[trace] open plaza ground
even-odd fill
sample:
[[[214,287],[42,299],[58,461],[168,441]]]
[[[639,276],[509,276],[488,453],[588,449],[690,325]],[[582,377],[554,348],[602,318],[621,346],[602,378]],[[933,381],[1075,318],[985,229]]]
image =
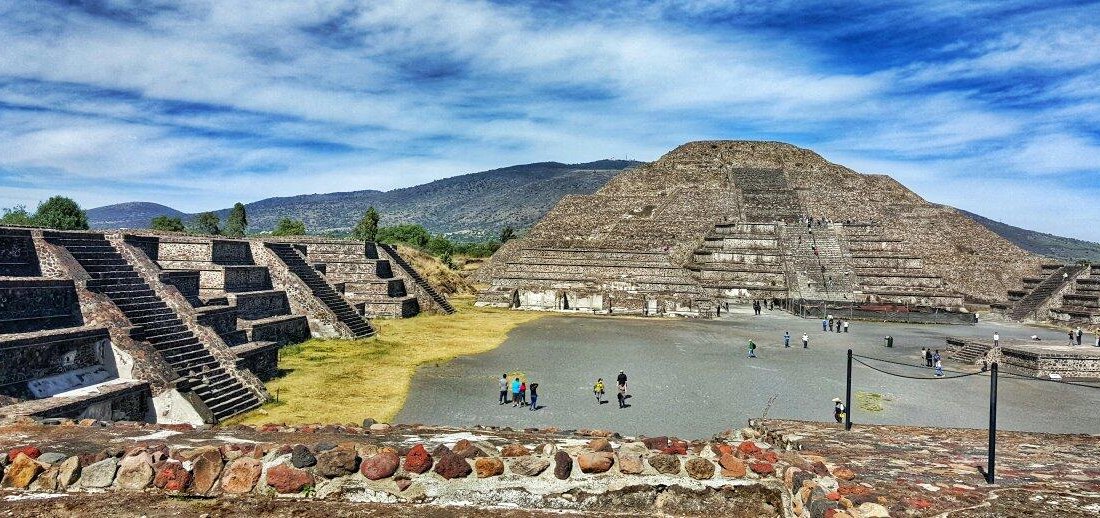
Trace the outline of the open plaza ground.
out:
[[[678,435],[690,438],[707,437],[726,428],[743,426],[748,418],[763,415],[780,419],[832,420],[833,397],[844,398],[846,351],[851,347],[857,354],[920,366],[920,348],[929,347],[946,352],[944,337],[957,336],[990,339],[996,330],[1004,341],[1039,335],[1046,345],[1065,342],[1061,331],[993,321],[956,326],[853,322],[849,333],[822,332],[820,320],[803,319],[775,309],[755,317],[747,306],[715,320],[615,318],[556,315],[518,325],[499,348],[447,362],[422,366],[413,377],[410,392],[396,422],[465,426],[492,425],[516,427],[605,428],[625,434]],[[984,374],[956,379],[911,379],[889,376],[856,364],[854,370],[853,422],[982,429],[988,422],[989,377]],[[1001,429],[1066,433],[1100,433],[1100,389],[1000,376],[998,424]],[[522,373],[529,382],[539,382],[539,411],[498,404],[498,380],[502,373]],[[614,380],[620,368],[629,375],[630,408],[618,409],[614,396]],[[918,377],[933,377],[931,369],[876,363],[882,370]],[[591,389],[598,376],[606,380],[609,404],[597,405]],[[758,343],[757,358],[747,358],[747,343],[751,339]],[[945,369],[971,371],[975,370],[944,360]],[[782,347],[783,331],[791,332],[791,349]],[[810,336],[810,348],[802,349],[800,339],[803,332]],[[884,336],[894,336],[894,348],[884,347]]]

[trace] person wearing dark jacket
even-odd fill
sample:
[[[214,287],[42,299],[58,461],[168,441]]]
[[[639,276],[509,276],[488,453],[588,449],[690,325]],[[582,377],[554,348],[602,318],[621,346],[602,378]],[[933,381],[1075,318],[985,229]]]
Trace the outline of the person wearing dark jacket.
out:
[[[531,383],[528,388],[531,400],[530,405],[530,410],[534,411],[538,409],[537,403],[538,395],[537,391],[539,384],[537,383]]]

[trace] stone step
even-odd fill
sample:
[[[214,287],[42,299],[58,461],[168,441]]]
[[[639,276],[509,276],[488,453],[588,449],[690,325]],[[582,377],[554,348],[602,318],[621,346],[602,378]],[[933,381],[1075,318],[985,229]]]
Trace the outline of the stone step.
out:
[[[177,331],[165,332],[154,331],[153,334],[144,335],[144,339],[154,344],[191,337],[195,337],[193,333],[185,327],[181,326],[182,330]]]

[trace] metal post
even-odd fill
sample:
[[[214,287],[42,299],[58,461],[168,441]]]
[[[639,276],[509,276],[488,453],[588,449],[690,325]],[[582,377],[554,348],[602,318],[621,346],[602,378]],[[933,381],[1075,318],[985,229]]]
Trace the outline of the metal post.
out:
[[[852,349],[848,349],[847,354],[847,379],[846,386],[845,409],[845,431],[850,430],[852,425],[851,420],[852,409],[851,408],[852,376],[852,370],[853,354]]]
[[[989,432],[988,445],[987,473],[985,474],[986,482],[993,485],[995,478],[996,438],[997,394],[998,374],[998,365],[995,361],[991,366],[990,389]]]

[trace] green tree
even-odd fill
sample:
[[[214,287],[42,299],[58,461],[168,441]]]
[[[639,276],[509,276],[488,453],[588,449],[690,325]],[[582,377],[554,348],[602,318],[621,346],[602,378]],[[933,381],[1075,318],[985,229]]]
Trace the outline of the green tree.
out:
[[[433,255],[441,257],[445,255],[449,257],[454,252],[454,246],[444,235],[436,235],[430,239],[427,245],[427,250]]]
[[[377,241],[389,244],[404,243],[417,248],[425,249],[432,237],[423,226],[412,224],[403,224],[390,227],[383,227],[378,230]]]
[[[374,207],[370,206],[356,225],[352,232],[353,238],[368,242],[376,241],[378,236],[380,216]]]
[[[89,226],[85,213],[76,202],[69,198],[61,196],[53,196],[39,206],[33,219],[37,225],[58,230],[87,230]]]
[[[238,202],[232,208],[227,217],[225,229],[225,235],[232,237],[244,237],[248,223],[245,206]]]
[[[287,236],[304,235],[306,232],[306,228],[304,222],[287,218],[282,218],[277,224],[272,233],[275,236]]]
[[[198,233],[212,235],[217,235],[221,233],[219,226],[220,224],[220,219],[214,212],[205,212],[197,215],[194,221],[195,231]]]
[[[166,215],[163,215],[152,218],[151,222],[150,229],[155,230],[164,231],[181,232],[185,230],[183,223],[179,217],[170,217]]]
[[[3,214],[0,218],[0,224],[5,225],[30,226],[36,226],[32,215],[28,213],[24,205],[17,205],[13,207],[2,209]]]
[[[500,243],[504,244],[515,237],[513,227],[507,226],[502,229],[500,237]]]

